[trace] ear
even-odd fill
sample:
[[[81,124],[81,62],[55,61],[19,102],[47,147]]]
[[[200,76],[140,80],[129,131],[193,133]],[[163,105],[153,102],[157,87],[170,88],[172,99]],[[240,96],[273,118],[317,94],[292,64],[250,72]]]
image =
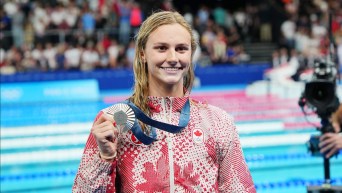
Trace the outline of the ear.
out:
[[[146,58],[143,50],[141,50],[140,53],[141,58],[144,64],[145,62],[146,64]]]

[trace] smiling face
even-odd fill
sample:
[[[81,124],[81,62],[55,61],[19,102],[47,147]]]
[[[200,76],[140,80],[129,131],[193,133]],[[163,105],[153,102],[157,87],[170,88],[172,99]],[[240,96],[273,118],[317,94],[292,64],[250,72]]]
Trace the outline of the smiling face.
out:
[[[172,24],[162,25],[152,32],[149,36],[142,54],[142,58],[147,64],[149,87],[149,94],[155,96],[183,96],[183,78],[187,73],[191,64],[191,34],[181,25],[176,23]]]

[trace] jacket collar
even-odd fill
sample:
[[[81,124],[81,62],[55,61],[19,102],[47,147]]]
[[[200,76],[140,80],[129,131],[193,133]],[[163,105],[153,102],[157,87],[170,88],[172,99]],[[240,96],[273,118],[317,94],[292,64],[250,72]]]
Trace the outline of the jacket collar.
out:
[[[167,107],[171,107],[169,106],[172,105],[172,112],[181,112],[182,109],[184,105],[189,98],[189,94],[187,91],[183,97],[165,97],[149,96],[148,99],[148,105],[152,113],[158,113],[162,111],[163,110],[162,108],[163,106]],[[161,104],[166,103],[163,105]]]

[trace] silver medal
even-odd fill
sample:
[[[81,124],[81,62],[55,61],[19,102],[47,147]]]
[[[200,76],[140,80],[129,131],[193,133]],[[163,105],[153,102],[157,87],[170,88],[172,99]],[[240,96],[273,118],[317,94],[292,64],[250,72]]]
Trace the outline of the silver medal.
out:
[[[134,112],[129,106],[129,105],[121,103],[119,103],[110,107],[109,110],[108,114],[109,114],[113,115],[115,122],[118,128],[122,133],[126,132],[132,128],[136,118]]]

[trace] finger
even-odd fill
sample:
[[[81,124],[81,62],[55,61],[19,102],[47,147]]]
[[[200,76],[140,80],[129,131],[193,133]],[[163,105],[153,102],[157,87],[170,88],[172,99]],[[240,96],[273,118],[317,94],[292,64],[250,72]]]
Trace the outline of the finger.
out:
[[[114,121],[114,119],[113,118],[109,116],[104,113],[103,113],[95,123],[95,125],[99,124],[106,121],[109,121],[113,123]]]
[[[331,149],[335,146],[334,143],[330,143],[328,144],[322,148],[321,148],[320,152],[322,153],[326,153],[327,151]]]
[[[332,136],[332,133],[325,133],[320,137],[319,138],[320,140],[328,138]]]
[[[99,128],[106,127],[108,127],[106,126],[114,128],[116,124],[114,123],[116,122],[109,121],[107,120],[103,122],[95,126]]]
[[[328,145],[328,139],[330,138],[322,137],[321,137],[319,141],[319,148],[321,148],[325,146],[327,143]]]
[[[119,132],[117,128],[113,126],[113,124],[111,122],[107,121],[102,123],[101,124],[96,126],[92,128],[92,133],[99,134],[104,133],[108,131],[115,133],[114,134],[114,135],[118,135]]]
[[[323,134],[321,137],[320,135],[320,139],[319,137],[320,141],[323,141],[328,139],[332,137],[333,136],[335,135],[332,133],[327,133]]]
[[[340,123],[339,125],[338,123],[336,127],[335,130],[336,128],[336,133],[342,132],[341,131]]]
[[[329,137],[331,138],[327,138],[320,142],[319,145],[320,148],[324,147],[329,144],[334,144],[335,141],[333,137]]]
[[[94,125],[97,125],[105,121],[105,117],[103,113],[95,122]]]
[[[321,141],[324,141],[328,136],[325,134],[323,134],[323,135],[319,137],[320,142]]]
[[[326,158],[330,158],[332,156],[336,153],[338,149],[335,147],[334,147],[331,149],[330,150],[326,155]]]
[[[112,130],[108,130],[102,133],[94,133],[95,138],[98,143],[98,145],[105,144],[109,142],[114,143],[116,141],[117,137],[117,136]]]

